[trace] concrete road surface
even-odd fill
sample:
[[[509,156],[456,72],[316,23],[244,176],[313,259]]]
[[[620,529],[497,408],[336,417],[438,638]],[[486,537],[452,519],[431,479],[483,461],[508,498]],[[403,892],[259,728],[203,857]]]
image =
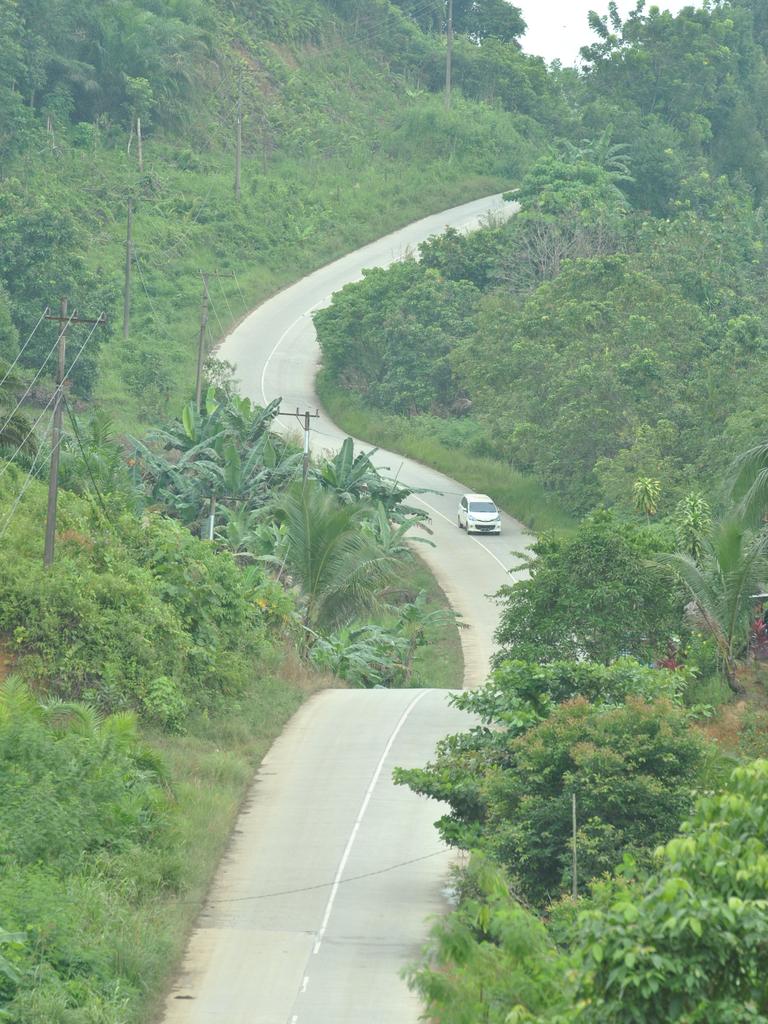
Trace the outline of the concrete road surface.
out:
[[[273,297],[244,320],[224,342],[216,354],[236,365],[241,392],[261,404],[281,396],[283,409],[315,409],[320,405],[313,384],[320,357],[311,313],[330,302],[331,296],[346,284],[360,279],[364,268],[387,266],[415,250],[418,243],[450,226],[463,231],[478,227],[488,216],[507,217],[517,208],[494,195],[423,219],[326,266]],[[465,663],[465,686],[479,685],[486,677],[499,610],[489,597],[511,578],[507,570],[519,561],[510,552],[522,550],[529,540],[520,524],[509,516],[503,516],[501,537],[469,538],[457,528],[457,507],[461,494],[471,489],[412,460],[381,450],[375,460],[405,483],[439,492],[419,498],[431,515],[435,549],[419,544],[419,553],[427,561],[468,628],[461,631]],[[312,421],[314,450],[336,449],[345,435],[321,412],[321,419]],[[296,421],[281,419],[287,423],[298,429]]]
[[[417,1024],[421,1007],[398,973],[415,956],[427,935],[427,917],[443,911],[452,855],[440,843],[433,824],[442,809],[391,782],[392,767],[424,765],[441,736],[467,727],[468,718],[448,706],[446,691],[331,690],[315,696],[299,711],[265,759],[187,951],[182,972],[167,1000],[164,1024]],[[510,214],[510,206],[494,196],[424,219],[322,269],[275,296],[244,320],[223,344],[218,355],[236,364],[242,392],[261,404],[280,396],[286,409],[318,407],[313,385],[318,356],[310,314],[346,283],[360,278],[363,267],[389,265],[424,239],[450,225],[462,230],[476,227],[488,213]],[[501,537],[470,538],[456,526],[456,508],[464,485],[392,453],[380,452],[377,461],[406,483],[440,492],[422,496],[431,516],[436,548],[419,547],[469,628],[463,630],[466,686],[479,685],[486,675],[498,610],[490,596],[509,579],[508,568],[528,539],[519,523],[504,515]],[[336,449],[344,436],[324,415],[313,423],[313,449]]]

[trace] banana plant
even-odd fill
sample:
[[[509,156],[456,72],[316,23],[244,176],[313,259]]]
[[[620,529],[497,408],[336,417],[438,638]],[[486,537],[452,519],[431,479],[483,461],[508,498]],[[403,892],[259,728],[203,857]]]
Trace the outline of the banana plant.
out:
[[[21,977],[20,972],[11,961],[0,952],[0,974],[13,984],[17,984]],[[25,933],[6,931],[0,927],[0,947],[14,944],[25,943],[27,937]]]
[[[366,500],[383,505],[390,517],[400,522],[417,519],[424,520],[428,518],[425,511],[403,504],[413,493],[428,493],[419,489],[406,488],[395,480],[385,477],[373,463],[373,457],[379,449],[354,454],[354,440],[348,436],[334,457],[313,470],[313,475],[322,487],[333,492],[341,503],[345,504]]]

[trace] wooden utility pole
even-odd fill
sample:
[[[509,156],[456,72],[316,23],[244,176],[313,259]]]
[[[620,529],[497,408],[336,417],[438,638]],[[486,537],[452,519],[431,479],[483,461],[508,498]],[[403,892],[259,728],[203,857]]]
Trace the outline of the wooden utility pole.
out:
[[[574,900],[578,898],[577,861],[577,821],[576,794],[574,790],[572,794],[572,896]]]
[[[235,179],[234,188],[235,199],[239,202],[241,197],[241,172],[242,150],[242,69],[240,69],[238,76],[238,87],[236,129]]]
[[[136,120],[137,130],[137,154],[139,171],[143,173],[143,144],[141,126],[141,118],[137,116]]]
[[[453,0],[447,0],[447,49],[446,62],[445,85],[445,106],[448,110],[451,105],[452,77],[453,38]]]
[[[304,414],[304,438],[303,461],[303,484],[305,485],[307,480],[309,467],[310,455],[310,424],[311,416],[308,410]]]
[[[54,558],[55,537],[57,510],[58,484],[65,377],[66,337],[68,327],[73,324],[102,324],[106,322],[105,318],[91,319],[79,318],[75,310],[71,316],[67,315],[68,301],[64,296],[61,300],[60,316],[46,315],[45,319],[57,322],[62,324],[58,339],[58,358],[51,441],[52,446],[49,481],[47,515],[44,550],[44,566],[49,567],[53,564]]]
[[[133,200],[129,197],[128,201],[125,263],[124,286],[123,323],[123,336],[124,340],[128,338],[130,329],[131,294],[131,281],[133,250],[132,236],[133,214]]]
[[[215,495],[211,495],[209,513],[206,523],[203,539],[211,542],[214,540],[216,509],[217,500]]]
[[[195,389],[195,402],[198,413],[201,407],[202,377],[203,366],[205,357],[205,337],[208,321],[208,310],[209,298],[208,285],[209,273],[201,272],[203,283],[203,292],[197,362]]]

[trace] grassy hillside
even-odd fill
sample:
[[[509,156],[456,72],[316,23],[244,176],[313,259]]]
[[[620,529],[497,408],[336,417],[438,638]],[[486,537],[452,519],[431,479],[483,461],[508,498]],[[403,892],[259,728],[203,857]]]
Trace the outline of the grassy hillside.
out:
[[[162,418],[189,393],[193,376],[202,289],[201,271],[211,272],[209,347],[256,301],[308,270],[413,218],[513,184],[539,147],[560,107],[544,100],[551,87],[542,64],[503,42],[480,50],[458,41],[455,76],[464,87],[447,112],[441,94],[444,45],[439,31],[427,32],[387,0],[367,4],[273,0],[256,5],[222,0],[208,7],[196,2],[122,5],[118,13],[88,0],[61,9],[49,2],[20,4],[0,4],[11,43],[0,63],[0,355],[14,356],[43,309],[66,293],[83,315],[106,310],[112,326],[92,338],[73,375],[77,391],[107,407],[125,427]],[[122,338],[122,293],[128,199],[135,204],[132,315],[128,339]],[[50,348],[54,327],[43,324],[22,357],[22,364],[37,368]],[[241,198],[233,196],[237,111],[241,111],[243,149]],[[41,67],[31,67],[29,45],[34,37]],[[138,163],[138,122],[142,122],[142,165]],[[506,80],[507,95],[496,95]]]

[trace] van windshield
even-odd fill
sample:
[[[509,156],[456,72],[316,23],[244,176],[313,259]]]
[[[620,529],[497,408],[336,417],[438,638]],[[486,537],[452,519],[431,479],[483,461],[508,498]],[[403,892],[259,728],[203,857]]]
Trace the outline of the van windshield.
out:
[[[489,501],[483,501],[481,502],[471,502],[469,505],[469,510],[473,512],[492,513],[498,512],[494,503]]]

